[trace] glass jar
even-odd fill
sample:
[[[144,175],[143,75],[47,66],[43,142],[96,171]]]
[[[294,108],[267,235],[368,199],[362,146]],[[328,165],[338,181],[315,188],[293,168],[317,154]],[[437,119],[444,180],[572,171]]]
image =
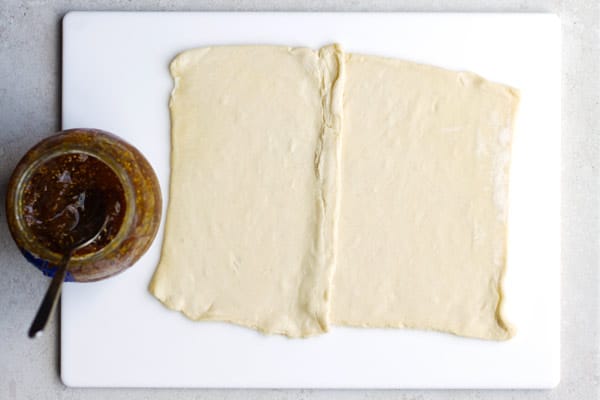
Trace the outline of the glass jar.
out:
[[[83,282],[100,280],[114,275],[133,265],[148,249],[155,237],[160,223],[162,204],[160,188],[155,174],[149,163],[137,149],[116,136],[104,131],[92,129],[70,129],[59,133],[40,142],[25,154],[16,167],[9,182],[6,203],[7,218],[10,231],[17,245],[26,258],[48,276],[53,276],[57,266],[63,256],[62,252],[53,248],[41,234],[37,224],[43,224],[32,216],[32,208],[48,210],[52,208],[53,195],[59,203],[64,192],[62,188],[79,181],[83,185],[102,185],[103,194],[110,200],[111,215],[98,238],[92,243],[73,253],[65,280]],[[64,211],[44,220],[48,222]]]

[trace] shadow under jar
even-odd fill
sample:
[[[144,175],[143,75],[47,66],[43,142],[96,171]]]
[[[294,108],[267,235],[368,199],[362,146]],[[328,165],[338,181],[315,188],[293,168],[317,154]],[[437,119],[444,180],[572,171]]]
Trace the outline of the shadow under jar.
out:
[[[99,236],[89,244],[75,252],[70,260],[66,280],[83,282],[100,280],[114,275],[133,265],[148,249],[155,237],[160,223],[162,204],[160,188],[155,174],[149,163],[137,149],[116,136],[104,131],[89,129],[71,129],[59,133],[42,141],[26,153],[15,169],[9,183],[6,206],[8,222],[12,236],[25,257],[48,276],[52,276],[63,256],[65,232],[72,230],[79,220],[86,217],[86,196],[101,196],[107,216],[105,224]]]

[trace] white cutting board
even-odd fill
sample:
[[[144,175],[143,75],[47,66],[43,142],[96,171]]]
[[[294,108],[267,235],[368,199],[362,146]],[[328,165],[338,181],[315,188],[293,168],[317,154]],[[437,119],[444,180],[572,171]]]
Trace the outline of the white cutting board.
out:
[[[169,117],[167,105],[172,84],[167,65],[178,52],[198,46],[260,43],[316,47],[339,41],[346,50],[408,59],[454,69],[465,69],[522,89],[522,102],[516,135],[512,176],[508,275],[506,279],[506,313],[519,331],[511,341],[496,343],[424,331],[335,328],[326,335],[305,340],[292,340],[277,336],[269,337],[230,324],[193,322],[164,307],[147,292],[147,286],[159,257],[163,229],[146,255],[131,269],[104,282],[65,285],[62,301],[61,336],[61,377],[68,386],[169,387],[452,388],[551,388],[559,382],[560,191],[560,22],[555,16],[534,14],[302,13],[90,13],[71,12],[63,20],[63,128],[94,127],[117,133],[143,151],[157,172],[166,203],[168,199],[169,162]],[[203,223],[190,217],[190,224]]]

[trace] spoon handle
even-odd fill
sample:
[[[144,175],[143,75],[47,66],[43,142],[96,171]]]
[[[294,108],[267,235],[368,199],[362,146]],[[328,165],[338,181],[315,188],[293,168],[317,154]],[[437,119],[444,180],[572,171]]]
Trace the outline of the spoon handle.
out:
[[[67,272],[67,268],[72,252],[68,252],[62,259],[49,286],[42,302],[33,321],[29,330],[28,335],[30,338],[34,338],[43,331],[54,310],[61,293],[62,285]]]

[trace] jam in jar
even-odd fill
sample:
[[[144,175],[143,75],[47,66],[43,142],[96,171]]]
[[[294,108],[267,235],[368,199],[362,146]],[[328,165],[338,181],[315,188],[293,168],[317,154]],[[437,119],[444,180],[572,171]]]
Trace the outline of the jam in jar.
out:
[[[48,275],[52,275],[64,252],[76,241],[77,223],[98,216],[93,213],[102,213],[106,216],[100,232],[94,240],[73,252],[66,280],[93,281],[109,277],[131,266],[147,249],[155,237],[160,221],[162,203],[159,185],[151,166],[138,150],[118,137],[103,131],[88,129],[75,129],[64,131],[41,142],[29,151],[18,164],[10,180],[6,206],[10,232],[26,258]]]

